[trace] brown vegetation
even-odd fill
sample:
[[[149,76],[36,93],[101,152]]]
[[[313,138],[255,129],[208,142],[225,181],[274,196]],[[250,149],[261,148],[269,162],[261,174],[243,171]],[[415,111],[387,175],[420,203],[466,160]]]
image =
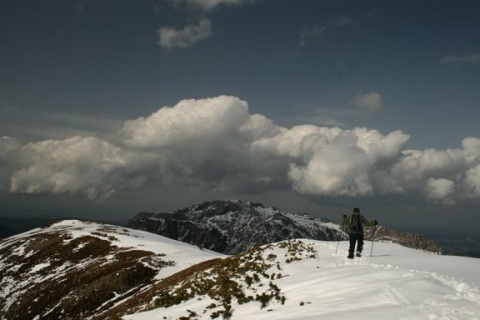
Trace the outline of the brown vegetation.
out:
[[[148,263],[142,263],[147,259],[152,258],[153,253],[148,251],[119,249],[106,240],[93,236],[87,236],[71,239],[64,232],[37,235],[14,242],[10,245],[3,248],[0,253],[0,257],[7,257],[2,262],[7,266],[0,277],[0,284],[5,287],[14,282],[10,289],[10,294],[0,301],[2,311],[0,318],[5,319],[31,319],[37,315],[44,319],[84,319],[97,313],[102,309],[108,309],[116,301],[131,295],[141,287],[152,283],[158,268],[163,266],[158,257],[154,259],[157,268],[150,267]],[[23,254],[16,254],[15,250],[21,246],[25,247]],[[163,267],[172,263],[165,260]],[[7,301],[14,302],[7,306]]]

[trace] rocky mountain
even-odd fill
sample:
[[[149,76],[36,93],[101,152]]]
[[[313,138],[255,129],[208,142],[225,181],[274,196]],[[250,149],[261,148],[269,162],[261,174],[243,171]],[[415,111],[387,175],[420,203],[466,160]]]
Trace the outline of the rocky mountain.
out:
[[[276,208],[266,207],[262,204],[246,202],[238,200],[216,200],[202,203],[183,209],[169,213],[140,213],[126,223],[128,227],[147,231],[226,254],[236,254],[248,248],[289,239],[305,238],[310,239],[335,241],[348,239],[347,235],[341,231],[339,226],[324,219],[317,219],[305,213],[289,213]],[[398,243],[407,247],[424,250],[441,254],[442,249],[432,241],[415,234],[406,232],[400,232],[384,226],[378,226],[375,230],[375,241],[382,241]],[[373,228],[366,228],[366,240],[372,240]]]
[[[226,254],[236,254],[253,247],[289,239],[306,238],[310,239],[335,241],[347,238],[338,225],[324,220],[316,219],[307,214],[289,213],[276,208],[266,207],[262,204],[246,202],[238,200],[219,200],[205,202],[170,213],[140,213],[126,223],[126,227],[143,230]]]

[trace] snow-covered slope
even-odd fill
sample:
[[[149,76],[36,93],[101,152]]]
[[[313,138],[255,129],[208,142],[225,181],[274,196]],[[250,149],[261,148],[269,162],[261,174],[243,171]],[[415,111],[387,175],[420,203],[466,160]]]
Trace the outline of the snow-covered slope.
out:
[[[0,319],[83,319],[114,319],[137,320],[170,319],[293,319],[297,320],[318,319],[401,319],[406,320],[429,319],[480,319],[480,259],[438,255],[408,248],[392,243],[374,243],[373,254],[370,258],[371,242],[365,244],[365,258],[346,259],[347,241],[336,242],[301,239],[284,241],[250,249],[238,255],[226,256],[146,232],[108,225],[67,220],[0,241]]]
[[[201,262],[222,256],[216,253],[202,250],[194,246],[146,232],[116,226],[72,220],[65,220],[43,228],[39,228],[0,241],[0,319],[85,319],[95,316],[102,320],[102,312],[108,311],[113,305],[127,301],[135,294],[141,293],[144,289],[184,269]]]
[[[240,299],[232,298],[228,310],[231,314],[231,319],[248,319],[252,320],[269,319],[313,320],[350,319],[363,320],[380,319],[384,320],[391,319],[415,320],[420,319],[480,319],[480,293],[478,288],[480,284],[480,259],[436,255],[388,243],[375,243],[372,257],[364,257],[351,260],[345,258],[346,254],[347,242],[340,242],[338,253],[335,254],[337,243],[311,240],[301,240],[297,243],[283,247],[282,243],[266,246],[259,253],[271,267],[259,272],[259,281],[248,286],[244,284],[242,288],[245,295],[253,297],[252,301],[239,303]],[[177,319],[210,319],[219,311],[225,310],[225,301],[204,295],[195,295],[180,304],[123,317],[130,320]],[[201,283],[207,279],[215,278],[212,274],[204,273],[205,277],[190,278],[173,286],[171,293],[178,295],[183,289],[192,291],[190,282]],[[263,295],[272,297],[264,306],[257,298]],[[255,272],[250,270],[244,274],[252,276]],[[251,261],[246,257],[243,261]]]

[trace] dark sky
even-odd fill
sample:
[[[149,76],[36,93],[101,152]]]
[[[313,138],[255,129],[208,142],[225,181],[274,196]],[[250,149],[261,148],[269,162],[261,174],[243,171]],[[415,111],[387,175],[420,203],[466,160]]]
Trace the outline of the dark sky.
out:
[[[428,228],[477,231],[480,226],[480,133],[478,128],[480,88],[480,2],[472,0],[386,1],[244,0],[86,1],[28,1],[4,0],[0,7],[0,215],[73,216],[125,219],[140,211],[171,211],[209,199],[240,199],[260,202],[294,212],[307,212],[334,220],[358,205],[367,216],[407,229]]]

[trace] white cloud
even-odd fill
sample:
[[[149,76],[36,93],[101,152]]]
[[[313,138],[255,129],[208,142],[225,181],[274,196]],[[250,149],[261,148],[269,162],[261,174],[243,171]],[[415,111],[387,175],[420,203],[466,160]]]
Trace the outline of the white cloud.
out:
[[[140,118],[126,122],[121,132],[127,146],[150,149],[157,148],[174,148],[179,145],[198,145],[203,140],[201,147],[205,149],[205,144],[209,144],[214,148],[218,147],[218,143],[228,143],[226,138],[235,135],[235,131],[249,120],[248,106],[246,102],[234,97],[226,96],[220,96],[215,98],[182,100],[173,107],[165,107],[160,109],[147,118]]]
[[[480,64],[480,53],[473,53],[475,54],[465,55],[454,55],[454,54],[446,56],[445,56],[439,59],[440,63],[449,64],[465,63],[466,64]]]
[[[34,143],[30,143],[17,150],[22,167],[15,170],[10,176],[9,187],[10,192],[27,194],[58,193],[68,192],[85,194],[88,198],[93,199],[107,197],[112,194],[120,181],[109,181],[108,176],[125,167],[125,152],[107,142],[93,137],[81,137],[77,136],[64,140],[50,140]]]
[[[474,163],[479,161],[480,155],[480,139],[475,137],[468,137],[462,140],[462,151],[465,158],[468,163]]]
[[[94,137],[74,137],[63,140],[48,140],[24,144],[12,138],[0,138],[0,191],[29,194],[54,193],[77,193],[92,199],[106,198],[118,190],[141,188],[146,185],[165,186],[175,184],[198,188],[251,192],[276,189],[294,189],[297,193],[323,197],[368,197],[388,195],[423,195],[425,201],[445,204],[460,203],[464,201],[480,202],[480,139],[475,137],[464,138],[460,148],[443,150],[406,150],[410,136],[400,131],[385,134],[366,128],[347,130],[336,127],[321,127],[313,125],[302,125],[289,128],[280,127],[264,116],[250,113],[246,102],[231,96],[220,96],[211,98],[182,100],[172,107],[164,106],[149,116],[127,121],[119,131],[110,133],[108,140]]]
[[[479,164],[474,167],[467,170],[466,173],[466,181],[465,181],[467,189],[473,197],[480,197],[480,164]]]
[[[188,25],[182,29],[177,29],[170,27],[164,27],[159,29],[159,34],[160,38],[159,42],[160,46],[168,49],[181,48],[187,48],[193,46],[199,42],[207,38],[211,35],[211,27],[210,20],[206,19],[201,19],[197,25]]]
[[[255,1],[253,0],[171,0],[171,1],[177,9],[185,9],[184,6],[186,6],[189,12],[195,12],[202,17],[197,24],[190,24],[180,29],[168,26],[163,27],[159,29],[159,45],[164,48],[169,49],[182,48],[182,49],[191,47],[206,39],[212,35],[211,22],[206,16],[211,16],[211,12],[218,7],[222,5],[241,5]]]
[[[17,139],[5,136],[0,138],[0,191],[8,190],[8,181],[12,173],[16,170],[22,167],[22,151],[21,153],[22,144]]]
[[[275,134],[280,130],[272,121],[260,115],[250,115],[248,111],[248,103],[237,98],[229,96],[220,96],[215,98],[182,100],[174,106],[162,108],[147,118],[141,118],[126,122],[119,135],[120,139],[125,146],[138,152],[148,152],[153,153],[161,157],[161,164],[162,180],[180,181],[189,185],[193,184],[217,188],[223,188],[227,185],[243,184],[246,176],[252,179],[257,179],[255,163],[250,160],[252,141]]]
[[[280,157],[286,157],[290,164],[288,175],[294,189],[302,193],[329,196],[364,196],[376,194],[373,175],[379,162],[395,158],[408,140],[408,136],[398,131],[385,136],[381,135],[378,131],[361,128],[350,130],[343,130],[339,128],[324,128],[313,126],[299,126],[284,131],[275,137],[258,141],[254,144],[256,148]]]
[[[450,197],[455,190],[455,183],[452,181],[444,178],[438,179],[430,178],[427,180],[426,193],[427,198],[436,201],[440,203],[449,204],[454,204],[454,201]]]
[[[361,114],[361,115],[368,116],[379,111],[383,108],[383,103],[381,95],[378,93],[373,92],[371,93],[363,94],[359,94],[351,100],[352,104],[356,106]]]

